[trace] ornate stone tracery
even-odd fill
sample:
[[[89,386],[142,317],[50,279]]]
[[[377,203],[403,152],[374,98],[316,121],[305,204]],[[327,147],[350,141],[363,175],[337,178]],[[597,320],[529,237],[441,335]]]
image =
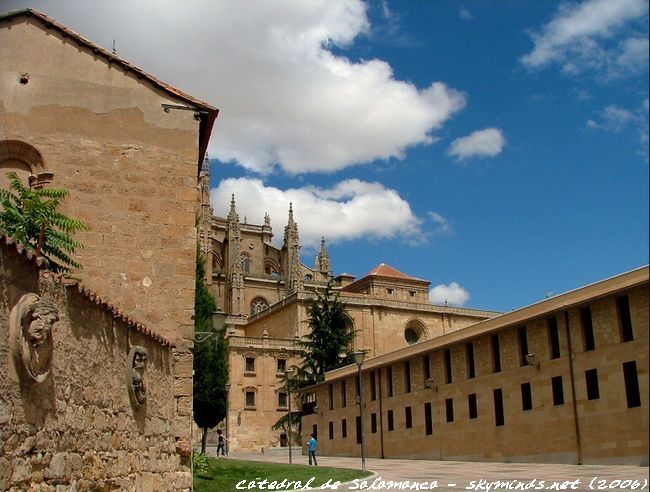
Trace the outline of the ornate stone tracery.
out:
[[[51,370],[53,354],[53,341],[52,332],[54,325],[59,320],[59,313],[58,306],[51,300],[43,299],[34,293],[29,293],[22,296],[18,303],[13,308],[10,315],[10,348],[16,371],[21,383],[41,383],[47,379]]]

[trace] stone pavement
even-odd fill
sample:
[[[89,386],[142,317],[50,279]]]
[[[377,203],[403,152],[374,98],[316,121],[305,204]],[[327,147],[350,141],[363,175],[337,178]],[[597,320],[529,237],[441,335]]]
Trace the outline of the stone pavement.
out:
[[[449,491],[472,490],[611,490],[649,490],[649,468],[645,466],[599,465],[575,465],[549,464],[439,461],[396,459],[384,459],[368,458],[366,461],[367,469],[376,472],[372,478],[361,479],[356,483],[342,484],[338,490],[428,490]],[[360,458],[351,458],[319,456],[319,466],[361,469]],[[252,453],[231,454],[230,459],[239,459],[287,463],[287,456]],[[307,456],[302,456],[298,449],[293,455],[293,464],[307,464]],[[390,488],[388,481],[401,482],[403,488],[398,488],[394,482]],[[419,489],[413,483],[419,483]],[[503,483],[495,484],[496,480]],[[432,482],[437,482],[435,488]]]

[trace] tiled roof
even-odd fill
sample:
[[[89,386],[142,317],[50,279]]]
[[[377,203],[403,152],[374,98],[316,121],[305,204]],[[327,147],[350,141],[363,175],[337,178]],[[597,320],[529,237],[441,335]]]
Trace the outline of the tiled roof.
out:
[[[367,276],[377,276],[393,278],[411,280],[422,280],[415,277],[410,276],[384,263],[382,263],[372,270]]]
[[[78,280],[67,278],[59,274],[48,272],[56,282],[61,284],[65,287],[71,289],[76,287],[79,293],[105,310],[110,313],[116,318],[120,319],[128,326],[166,347],[174,347],[173,343],[155,332],[142,323],[129,316],[116,306],[102,298]],[[26,258],[40,269],[47,270],[48,261],[41,257],[37,257],[34,251],[20,243],[14,239],[0,232],[0,241],[7,245],[9,249],[13,249]]]
[[[200,168],[203,161],[214,123],[219,113],[218,109],[162,81],[138,67],[110,52],[50,17],[37,9],[27,8],[0,15],[0,23],[22,16],[31,16],[40,20],[49,28],[53,28],[91,50],[94,54],[102,56],[111,62],[117,64],[134,73],[139,77],[147,80],[153,85],[163,90],[169,94],[201,109],[206,112],[207,117],[201,119],[199,146],[199,156],[198,163]]]

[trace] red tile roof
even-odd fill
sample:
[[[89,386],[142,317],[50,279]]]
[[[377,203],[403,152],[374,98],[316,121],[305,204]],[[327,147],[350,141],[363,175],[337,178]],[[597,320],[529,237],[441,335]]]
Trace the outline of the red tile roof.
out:
[[[372,270],[367,276],[377,276],[393,278],[411,280],[422,280],[415,277],[410,276],[388,265],[382,263]]]
[[[202,110],[200,127],[198,167],[200,172],[214,123],[219,113],[218,109],[160,80],[147,72],[101,47],[78,33],[61,24],[41,11],[31,8],[0,14],[0,23],[22,16],[29,16],[39,19],[49,28],[53,28],[74,40],[79,44],[88,48],[96,55],[101,55],[112,63],[115,63],[134,73],[139,77],[147,80],[156,87],[181,100]]]

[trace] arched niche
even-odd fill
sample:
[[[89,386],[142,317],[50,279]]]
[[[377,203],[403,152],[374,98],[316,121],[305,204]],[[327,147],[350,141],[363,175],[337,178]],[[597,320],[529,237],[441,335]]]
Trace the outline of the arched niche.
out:
[[[6,174],[11,171],[15,172],[25,185],[30,185],[29,177],[34,175],[33,184],[42,186],[51,180],[51,174],[45,172],[45,168],[41,154],[36,148],[24,142],[16,140],[5,140],[0,143],[0,188],[8,189],[8,180]]]

